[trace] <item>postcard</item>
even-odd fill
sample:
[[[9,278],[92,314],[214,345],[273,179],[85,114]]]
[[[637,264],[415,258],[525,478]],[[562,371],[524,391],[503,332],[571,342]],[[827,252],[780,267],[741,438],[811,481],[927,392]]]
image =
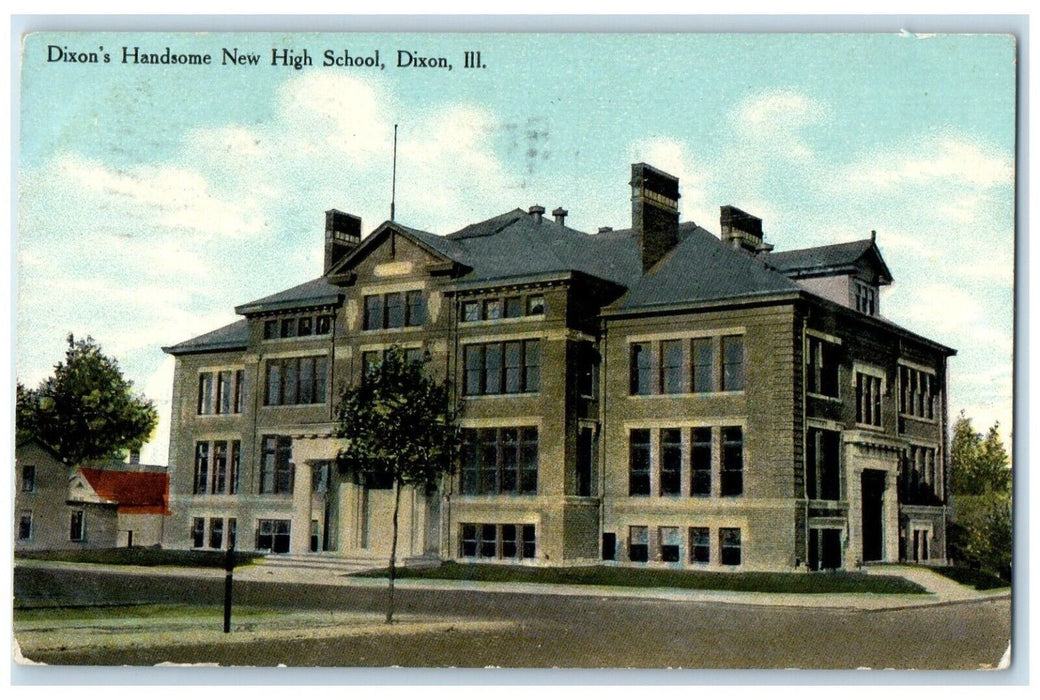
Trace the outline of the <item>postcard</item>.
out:
[[[1017,38],[998,34],[40,32],[25,34],[21,49],[18,176],[14,601],[15,660],[61,666],[219,665],[224,667],[989,670],[1009,668],[1011,653],[1013,367]]]

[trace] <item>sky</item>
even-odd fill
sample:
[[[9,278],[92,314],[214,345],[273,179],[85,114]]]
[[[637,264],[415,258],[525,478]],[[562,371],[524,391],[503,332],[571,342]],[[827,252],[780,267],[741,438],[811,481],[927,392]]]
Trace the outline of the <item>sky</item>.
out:
[[[398,125],[396,220],[406,225],[444,234],[517,207],[567,208],[569,225],[584,231],[630,226],[629,165],[642,160],[680,177],[680,217],[718,233],[719,205],[732,204],[762,218],[766,241],[783,250],[868,238],[872,230],[896,282],[882,291],[881,311],[888,319],[958,350],[950,362],[950,418],[964,411],[980,431],[999,420],[1005,439],[1011,430],[1014,260],[1015,44],[1010,36],[878,34],[571,34],[40,34],[27,36],[22,49],[15,362],[16,380],[34,387],[63,357],[66,335],[93,336],[161,413],[156,435],[141,453],[143,461],[166,464],[174,362],[161,349],[236,320],[233,307],[321,275],[325,210],[335,208],[361,216],[365,234],[389,217],[394,124]],[[210,55],[211,65],[123,64],[123,48],[144,53]],[[322,66],[325,51],[358,58],[378,56],[385,68]],[[444,57],[453,68],[397,67],[399,50],[426,58]],[[272,66],[272,50],[311,57],[310,67]],[[223,49],[258,55],[257,65],[222,65]],[[484,68],[463,69],[465,51],[479,51]],[[68,62],[66,56],[92,53],[99,63]]]

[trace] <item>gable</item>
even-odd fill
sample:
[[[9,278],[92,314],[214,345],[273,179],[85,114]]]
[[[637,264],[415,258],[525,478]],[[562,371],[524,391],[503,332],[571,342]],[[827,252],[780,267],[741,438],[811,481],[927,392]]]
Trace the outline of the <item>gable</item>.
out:
[[[104,499],[97,493],[84,474],[82,469],[78,469],[69,477],[68,484],[67,502],[83,503],[112,504],[115,502]]]
[[[425,276],[430,271],[454,265],[457,261],[447,250],[458,246],[453,242],[438,236],[412,229],[387,221],[367,237],[360,246],[338,263],[328,274],[328,278],[335,282],[353,283],[355,279],[375,279],[399,276]]]

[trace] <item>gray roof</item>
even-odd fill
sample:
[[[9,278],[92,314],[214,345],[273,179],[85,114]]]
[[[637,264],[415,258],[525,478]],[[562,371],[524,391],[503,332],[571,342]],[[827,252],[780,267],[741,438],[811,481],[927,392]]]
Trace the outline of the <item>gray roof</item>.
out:
[[[172,355],[189,354],[195,352],[210,352],[222,350],[246,349],[249,336],[249,321],[245,319],[240,319],[226,326],[172,346],[163,346],[163,351]]]
[[[235,312],[243,315],[263,311],[271,311],[309,306],[318,306],[341,303],[343,296],[342,289],[328,282],[323,276],[288,289],[236,307]]]
[[[765,263],[781,272],[801,276],[806,276],[827,271],[853,268],[861,258],[873,251],[881,276],[891,281],[891,274],[877,249],[873,238],[849,242],[795,250],[768,253],[764,257]]]

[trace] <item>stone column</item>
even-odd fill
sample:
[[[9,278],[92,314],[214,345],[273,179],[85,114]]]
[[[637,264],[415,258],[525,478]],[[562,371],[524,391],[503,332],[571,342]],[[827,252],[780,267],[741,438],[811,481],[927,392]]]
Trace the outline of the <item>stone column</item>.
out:
[[[897,477],[897,470],[889,469],[886,473],[883,503],[884,550],[883,555],[884,561],[888,562],[897,563],[899,559],[899,530]]]

